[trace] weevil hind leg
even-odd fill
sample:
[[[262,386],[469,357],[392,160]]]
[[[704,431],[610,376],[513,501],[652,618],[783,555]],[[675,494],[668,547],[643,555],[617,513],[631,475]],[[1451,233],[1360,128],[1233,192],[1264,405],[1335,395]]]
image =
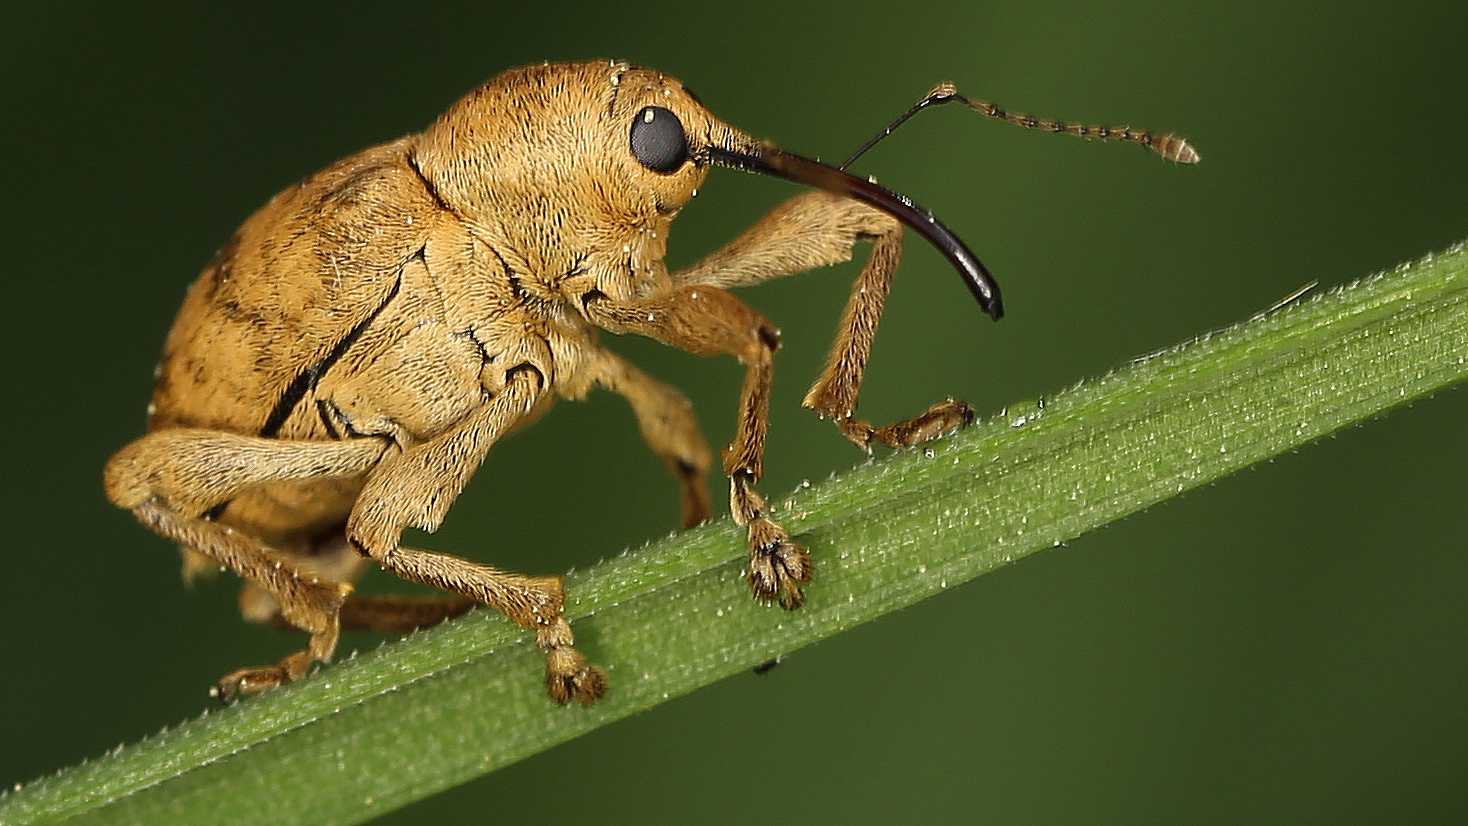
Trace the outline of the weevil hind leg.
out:
[[[275,665],[244,668],[228,674],[212,687],[210,693],[226,703],[302,678],[313,661],[329,661],[334,653],[340,634],[339,612],[351,588],[347,584],[314,576],[295,567],[290,560],[274,554],[267,548],[238,531],[209,521],[184,518],[154,499],[133,509],[139,520],[158,533],[235,569],[267,592],[282,617],[292,626],[311,634],[308,646],[283,658]]]
[[[116,504],[132,511],[143,524],[184,548],[186,560],[206,559],[231,569],[265,593],[288,623],[310,634],[308,647],[285,657],[275,665],[242,669],[227,676],[214,687],[215,695],[227,701],[301,678],[314,660],[330,660],[339,638],[339,611],[352,587],[328,575],[318,575],[249,535],[210,518],[209,511],[253,486],[281,480],[320,477],[349,477],[369,469],[382,454],[382,445],[373,441],[313,442],[267,439],[199,429],[174,429],[153,432],[126,446],[109,460],[105,476],[108,496]]]

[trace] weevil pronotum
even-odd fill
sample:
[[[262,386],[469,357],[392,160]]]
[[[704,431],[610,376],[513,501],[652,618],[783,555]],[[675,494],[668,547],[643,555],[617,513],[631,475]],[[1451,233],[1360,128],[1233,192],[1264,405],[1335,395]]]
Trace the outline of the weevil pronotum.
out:
[[[900,253],[904,223],[936,245],[957,268],[983,309],[996,320],[1003,313],[997,285],[969,249],[933,216],[902,196],[834,167],[781,151],[718,120],[676,79],[626,62],[539,65],[506,72],[467,94],[424,132],[362,151],[281,192],[243,224],[193,285],[166,342],[150,407],[149,433],[112,456],[105,473],[109,499],[182,548],[186,574],[224,566],[244,578],[241,603],[245,617],[308,632],[309,646],[270,666],[243,668],[220,679],[213,692],[226,701],[300,679],[314,661],[331,659],[342,627],[407,633],[485,603],[535,633],[547,657],[547,690],[556,701],[591,703],[607,690],[606,675],[573,648],[560,577],[509,574],[447,554],[398,545],[406,526],[433,531],[497,438],[544,415],[557,397],[580,399],[598,385],[628,398],[645,439],[680,482],[685,527],[711,516],[705,478],[712,460],[686,397],[598,345],[599,331],[640,334],[697,354],[732,354],[746,366],[734,440],[722,453],[734,520],[748,529],[748,582],[757,596],[796,609],[814,569],[807,553],[775,520],[755,485],[761,477],[773,362],[780,332],[726,290],[850,259],[857,240],[875,244],[850,296],[827,366],[803,402],[858,445],[910,446],[952,431],[972,418],[963,402],[942,401],[911,420],[877,428],[854,417],[863,372]],[[725,247],[679,273],[663,262],[671,223],[713,166],[734,167],[811,185]],[[1045,122],[962,97],[945,83],[872,140],[876,142],[923,106],[952,100],[1025,126],[1143,143],[1174,162],[1198,157],[1180,137]],[[451,593],[442,597],[376,597],[353,594],[350,584],[368,562]]]

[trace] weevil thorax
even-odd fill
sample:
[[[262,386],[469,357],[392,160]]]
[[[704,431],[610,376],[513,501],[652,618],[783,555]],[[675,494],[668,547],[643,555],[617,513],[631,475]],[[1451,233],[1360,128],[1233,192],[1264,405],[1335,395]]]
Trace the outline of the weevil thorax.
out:
[[[594,290],[620,300],[645,295],[668,284],[664,259],[670,223],[707,176],[707,146],[750,145],[754,141],[713,117],[676,79],[622,62],[597,62],[537,65],[505,72],[460,100],[420,136],[412,157],[441,199],[507,262],[523,289],[539,297],[579,305],[582,297]]]

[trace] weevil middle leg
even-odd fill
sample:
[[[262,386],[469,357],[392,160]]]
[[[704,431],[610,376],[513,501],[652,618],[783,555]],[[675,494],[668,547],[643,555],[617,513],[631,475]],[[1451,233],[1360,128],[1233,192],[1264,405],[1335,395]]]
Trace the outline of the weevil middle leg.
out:
[[[712,457],[701,433],[691,403],[681,392],[656,380],[610,351],[598,349],[588,356],[588,369],[593,372],[597,383],[624,396],[632,407],[645,441],[664,462],[681,485],[682,527],[688,528],[708,520],[712,514],[707,488],[707,474]]]

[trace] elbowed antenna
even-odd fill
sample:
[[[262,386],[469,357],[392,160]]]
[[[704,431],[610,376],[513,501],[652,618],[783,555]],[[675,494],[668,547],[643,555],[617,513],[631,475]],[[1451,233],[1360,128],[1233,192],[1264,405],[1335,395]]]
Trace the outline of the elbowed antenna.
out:
[[[983,310],[996,321],[1004,314],[999,286],[973,252],[950,230],[928,211],[905,196],[822,163],[766,145],[761,145],[750,151],[739,151],[717,146],[708,146],[707,159],[711,163],[779,177],[857,199],[893,216],[922,235],[943,253],[958,271]]]
[[[924,108],[932,105],[958,101],[988,117],[1004,120],[1022,127],[1044,131],[1063,133],[1084,137],[1131,142],[1144,146],[1166,159],[1181,164],[1192,164],[1200,161],[1200,155],[1183,137],[1172,133],[1155,134],[1126,127],[1120,128],[1088,125],[1056,121],[1006,111],[994,103],[972,99],[958,93],[953,83],[944,82],[937,85],[921,100],[863,145],[842,163],[839,169],[845,170],[863,154]]]

